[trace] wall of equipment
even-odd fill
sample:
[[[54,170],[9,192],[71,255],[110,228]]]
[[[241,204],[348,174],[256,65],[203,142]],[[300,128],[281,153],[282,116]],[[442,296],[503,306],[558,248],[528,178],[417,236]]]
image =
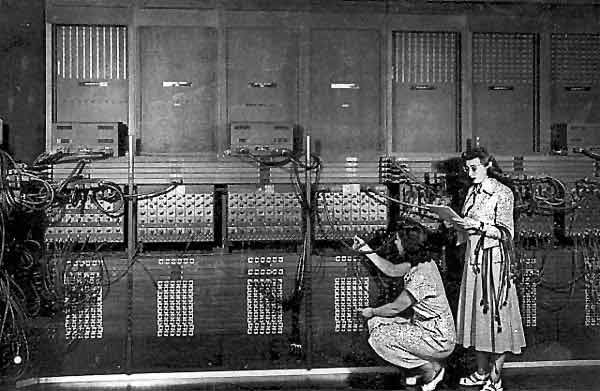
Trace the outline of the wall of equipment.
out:
[[[600,340],[600,267],[598,249],[600,166],[588,152],[599,146],[600,29],[583,14],[573,24],[571,10],[546,8],[515,16],[516,8],[461,8],[455,4],[440,15],[366,3],[284,1],[273,10],[254,2],[218,1],[87,1],[49,0],[46,6],[47,74],[47,153],[54,157],[48,173],[53,181],[95,193],[109,182],[122,190],[120,201],[107,197],[51,211],[45,238],[47,247],[72,294],[88,297],[51,325],[54,331],[40,347],[38,375],[195,370],[261,369],[383,365],[369,347],[364,322],[357,317],[356,308],[382,301],[397,292],[398,284],[373,272],[349,247],[353,234],[375,238],[397,221],[408,217],[431,224],[417,207],[430,202],[449,204],[461,174],[454,158],[469,145],[480,143],[497,155],[502,168],[516,180],[521,303],[529,347],[516,361],[598,359]],[[449,251],[438,258],[448,282],[459,267]],[[80,166],[78,158],[92,160]]]

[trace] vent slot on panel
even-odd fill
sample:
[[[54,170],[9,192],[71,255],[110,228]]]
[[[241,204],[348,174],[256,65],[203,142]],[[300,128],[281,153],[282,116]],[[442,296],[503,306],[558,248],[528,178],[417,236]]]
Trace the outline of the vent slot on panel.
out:
[[[55,27],[56,48],[54,65],[58,79],[73,79],[84,80],[91,79],[96,80],[127,79],[127,28],[123,26],[73,25],[60,25]]]
[[[475,83],[488,83],[508,85],[513,84],[534,84],[535,35],[527,33],[473,33],[473,79]]]
[[[600,83],[600,34],[551,34],[552,81],[560,83],[595,84]]]
[[[420,84],[433,83],[449,83],[456,81],[456,73],[457,57],[456,53],[457,33],[449,32],[394,32],[394,81],[402,83],[416,83]]]

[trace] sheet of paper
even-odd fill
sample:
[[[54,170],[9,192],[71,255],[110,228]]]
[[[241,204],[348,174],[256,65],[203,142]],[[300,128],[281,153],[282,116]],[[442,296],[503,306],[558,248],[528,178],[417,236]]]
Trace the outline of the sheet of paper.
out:
[[[454,210],[449,207],[444,205],[439,205],[428,204],[424,205],[430,211],[438,215],[440,219],[451,222],[455,219],[461,219],[463,218],[454,211]]]

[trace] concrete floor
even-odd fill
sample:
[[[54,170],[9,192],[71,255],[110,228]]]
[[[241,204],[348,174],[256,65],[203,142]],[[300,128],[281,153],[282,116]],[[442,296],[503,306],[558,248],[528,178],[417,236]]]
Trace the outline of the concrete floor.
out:
[[[266,381],[235,379],[214,382],[208,380],[179,378],[175,372],[168,379],[151,381],[109,382],[99,380],[95,381],[40,384],[28,384],[21,382],[18,387],[10,384],[2,386],[3,391],[38,391],[95,390],[127,391],[132,390],[164,391],[168,390],[179,391],[264,391],[283,390],[306,391],[310,390],[335,391],[351,391],[395,390],[420,391],[420,387],[408,387],[403,385],[399,376],[392,374],[364,374],[342,379],[333,377],[309,378],[300,377],[293,379],[283,377]],[[512,368],[506,368],[503,377],[504,389],[508,391],[600,391],[600,366],[581,367],[572,367]],[[478,391],[478,387],[470,388],[460,387],[448,378],[438,387],[438,391]]]

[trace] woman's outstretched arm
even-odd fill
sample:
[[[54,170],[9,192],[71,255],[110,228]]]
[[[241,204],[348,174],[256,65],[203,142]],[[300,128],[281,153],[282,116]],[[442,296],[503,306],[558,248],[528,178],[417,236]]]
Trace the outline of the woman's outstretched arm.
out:
[[[354,239],[353,248],[363,253],[381,272],[390,277],[403,277],[410,269],[410,264],[405,262],[398,264],[394,264],[377,254],[373,250],[362,238],[355,236]]]

